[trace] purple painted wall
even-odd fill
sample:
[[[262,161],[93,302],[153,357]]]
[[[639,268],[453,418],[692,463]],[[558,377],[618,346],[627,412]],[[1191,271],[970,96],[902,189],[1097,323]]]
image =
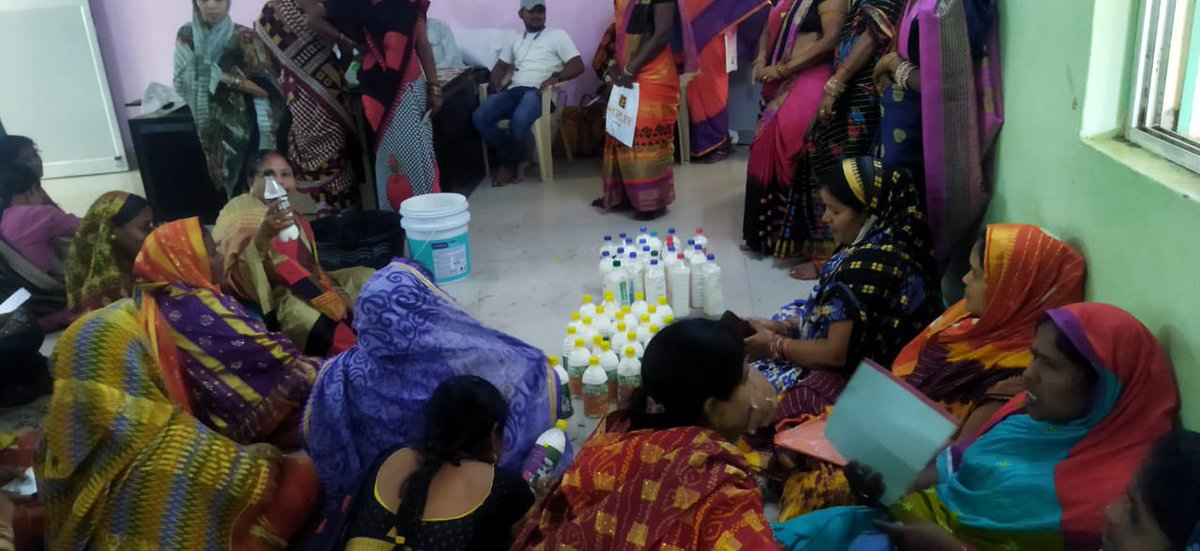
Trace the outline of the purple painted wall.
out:
[[[91,6],[119,121],[126,144],[130,143],[126,119],[139,113],[139,109],[123,107],[125,103],[139,98],[149,82],[172,83],[174,38],[179,27],[191,17],[191,4],[186,0],[91,0]],[[567,30],[574,39],[588,67],[597,44],[613,17],[611,2],[603,0],[549,0],[548,24]],[[517,15],[519,0],[432,0],[431,16],[447,21],[457,34],[471,28],[522,28]],[[237,23],[251,27],[262,8],[262,0],[232,0],[232,16]],[[592,90],[599,83],[589,69],[576,83],[575,90]]]

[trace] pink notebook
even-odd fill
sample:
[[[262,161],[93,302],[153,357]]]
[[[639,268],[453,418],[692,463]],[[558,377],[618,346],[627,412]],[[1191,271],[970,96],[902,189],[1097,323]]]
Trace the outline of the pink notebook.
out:
[[[819,418],[813,418],[800,425],[776,434],[775,439],[775,445],[828,462],[838,466],[846,466],[848,462],[834,447],[825,436],[826,420]]]

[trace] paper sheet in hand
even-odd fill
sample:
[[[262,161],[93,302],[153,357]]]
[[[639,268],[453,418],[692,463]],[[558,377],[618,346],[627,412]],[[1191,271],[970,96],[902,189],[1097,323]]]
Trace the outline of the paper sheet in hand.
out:
[[[16,291],[0,304],[0,315],[12,313],[25,303],[31,296],[30,292],[25,288],[21,288]]]
[[[15,479],[9,483],[0,488],[0,492],[3,492],[23,497],[28,497],[37,494],[37,488],[33,469],[29,466],[24,473],[25,479]]]
[[[957,424],[948,414],[917,391],[874,363],[865,360],[858,368],[839,398],[825,429],[825,436],[847,460],[863,463],[882,475],[886,488],[882,503],[889,506],[905,494],[907,489],[932,458],[943,449],[957,429]]]
[[[633,147],[639,105],[640,87],[636,82],[631,89],[618,86],[614,86],[611,93],[605,119],[605,128],[607,133],[628,147]]]
[[[779,433],[775,437],[775,445],[801,453],[841,467],[846,466],[848,462],[833,446],[828,440],[825,434],[827,423],[825,419],[815,418],[807,421],[802,424]]]

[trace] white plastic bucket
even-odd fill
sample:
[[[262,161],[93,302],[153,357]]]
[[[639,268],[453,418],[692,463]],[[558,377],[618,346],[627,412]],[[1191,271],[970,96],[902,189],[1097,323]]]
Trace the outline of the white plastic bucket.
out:
[[[439,193],[417,196],[405,200],[400,206],[401,224],[405,231],[410,258],[428,269],[434,275],[436,283],[441,284],[457,282],[469,277],[471,268],[468,225],[470,220],[469,205],[465,196],[453,193]]]

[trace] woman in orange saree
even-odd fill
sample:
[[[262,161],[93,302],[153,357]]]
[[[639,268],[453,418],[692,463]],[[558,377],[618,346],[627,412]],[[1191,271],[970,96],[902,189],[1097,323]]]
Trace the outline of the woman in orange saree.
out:
[[[1033,359],[1031,351],[1037,322],[1049,310],[1083,300],[1086,263],[1081,254],[1036,226],[1023,224],[1000,224],[988,226],[972,253],[971,270],[964,278],[966,298],[950,308],[901,351],[892,365],[893,372],[947,410],[961,425],[958,440],[972,439],[995,413],[1021,390],[1021,376]],[[781,504],[781,521],[822,508],[853,503],[841,469],[811,460],[810,469],[794,474],[787,482]]]
[[[676,0],[615,0],[617,39],[616,47],[617,63],[610,65],[607,76],[615,85],[630,88],[636,83],[640,92],[635,135],[632,148],[626,146],[611,136],[607,136],[603,157],[603,196],[591,204],[606,210],[635,209],[638,219],[649,220],[662,215],[675,198],[673,174],[674,154],[674,130],[678,115],[680,88],[678,71],[670,44],[675,36],[683,36],[685,57],[694,61],[695,51],[684,35],[690,35],[686,27],[679,24],[681,14]]]
[[[642,385],[631,395],[629,408],[611,414],[596,430],[551,493],[533,512],[521,535],[513,542],[512,550],[605,549],[778,549],[763,513],[763,500],[747,460],[732,443],[748,429],[759,403],[744,360],[744,343],[731,329],[716,321],[693,319],[669,326],[652,339],[644,357]]]

